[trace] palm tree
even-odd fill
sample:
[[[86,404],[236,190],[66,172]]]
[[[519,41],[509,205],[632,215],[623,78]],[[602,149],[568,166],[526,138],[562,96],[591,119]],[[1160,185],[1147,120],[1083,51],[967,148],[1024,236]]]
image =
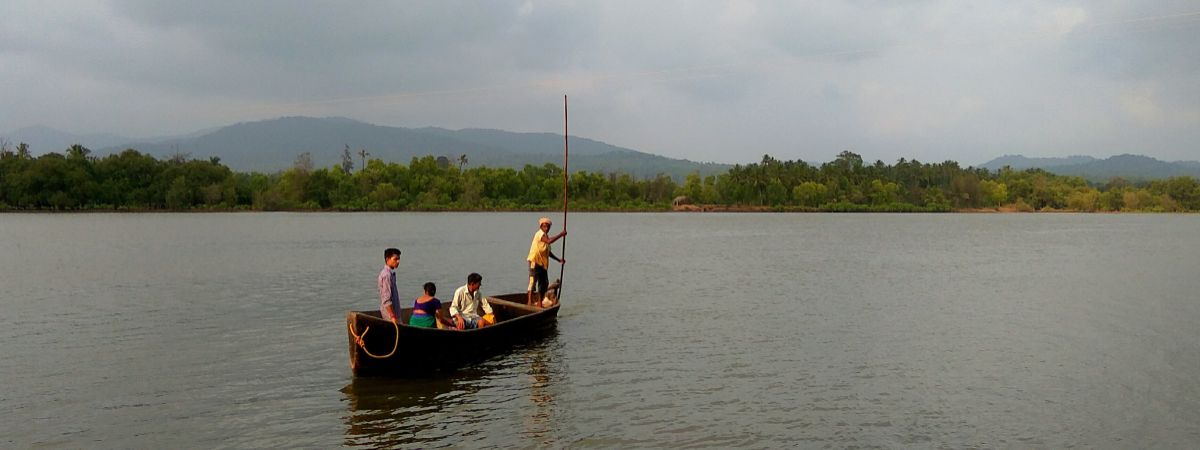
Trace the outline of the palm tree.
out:
[[[362,168],[359,170],[362,170],[366,168],[366,159],[370,154],[365,149],[361,149],[358,153],[359,155],[362,159]]]

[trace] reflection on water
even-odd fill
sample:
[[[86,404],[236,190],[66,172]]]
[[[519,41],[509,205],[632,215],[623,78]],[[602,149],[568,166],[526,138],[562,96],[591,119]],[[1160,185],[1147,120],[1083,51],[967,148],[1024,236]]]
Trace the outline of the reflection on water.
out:
[[[526,437],[547,447],[554,447],[555,443],[551,431],[551,427],[553,423],[554,397],[548,387],[552,380],[549,368],[547,364],[547,353],[544,346],[537,346],[530,354],[530,365],[528,370],[530,386],[529,391],[531,400],[535,407],[530,410],[524,421]]]
[[[357,377],[342,389],[351,411],[346,417],[346,446],[387,446],[431,442],[429,438],[422,438],[422,427],[429,427],[428,418],[437,416],[448,406],[461,401],[478,390],[476,383],[481,377],[471,372],[460,372],[451,377],[411,379],[371,378]]]
[[[344,446],[395,447],[442,444],[461,445],[483,438],[488,442],[505,442],[494,433],[488,433],[486,421],[496,422],[497,410],[512,409],[512,418],[520,417],[523,428],[517,435],[510,436],[513,443],[534,442],[547,447],[556,446],[553,424],[555,399],[550,387],[555,382],[550,365],[558,348],[556,328],[546,329],[536,341],[519,345],[480,364],[449,372],[416,378],[356,377],[340,390],[350,410],[344,418],[346,428]]]

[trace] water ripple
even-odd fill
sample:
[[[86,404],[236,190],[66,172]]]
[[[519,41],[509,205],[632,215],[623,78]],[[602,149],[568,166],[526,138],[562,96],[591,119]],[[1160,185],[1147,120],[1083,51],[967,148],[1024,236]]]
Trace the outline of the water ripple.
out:
[[[0,239],[0,272],[5,274],[0,310],[0,423],[23,425],[0,436],[0,447],[209,448],[351,447],[990,448],[1193,448],[1200,444],[1200,323],[1198,217],[1138,215],[759,215],[587,214],[573,220],[565,305],[555,334],[456,373],[404,380],[352,378],[346,365],[344,311],[377,307],[373,283],[383,247],[405,248],[397,282],[410,299],[425,280],[450,293],[471,270],[485,274],[484,292],[519,292],[525,280],[519,260],[528,246],[528,214],[385,214],[109,215],[4,215],[0,236],[30,236],[19,243]]]

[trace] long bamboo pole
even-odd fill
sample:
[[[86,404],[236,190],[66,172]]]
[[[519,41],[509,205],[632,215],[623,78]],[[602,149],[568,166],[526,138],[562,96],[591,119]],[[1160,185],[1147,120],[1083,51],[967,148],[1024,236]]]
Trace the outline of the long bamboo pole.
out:
[[[564,95],[564,154],[563,177],[564,181],[563,198],[563,232],[567,231],[568,194],[569,178],[568,162],[569,162],[568,123],[567,95]],[[559,287],[558,299],[561,301],[563,278],[565,270],[565,264],[560,264]],[[565,260],[566,238],[564,235],[562,245],[561,254],[560,258]]]

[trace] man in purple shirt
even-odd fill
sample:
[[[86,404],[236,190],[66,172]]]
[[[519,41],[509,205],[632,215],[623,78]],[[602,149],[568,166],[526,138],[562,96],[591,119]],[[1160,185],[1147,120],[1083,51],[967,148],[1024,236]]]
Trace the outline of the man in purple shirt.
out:
[[[382,317],[397,324],[400,307],[395,278],[395,268],[399,265],[401,252],[398,248],[389,248],[384,251],[385,261],[385,266],[378,275],[377,283],[380,295],[380,309]]]

